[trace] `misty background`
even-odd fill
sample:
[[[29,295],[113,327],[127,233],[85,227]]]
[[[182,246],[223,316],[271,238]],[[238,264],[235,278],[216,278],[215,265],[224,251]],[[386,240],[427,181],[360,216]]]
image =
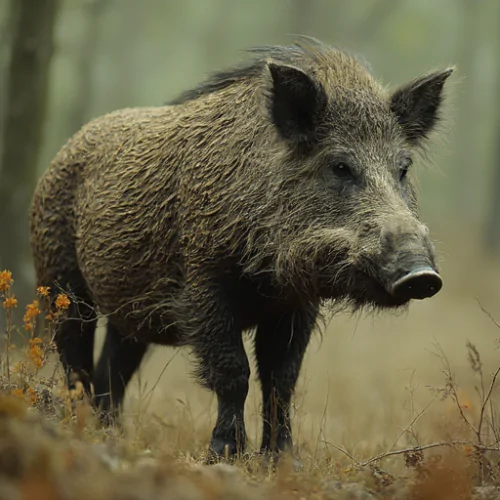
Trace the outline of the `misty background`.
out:
[[[500,4],[493,0],[89,0],[0,0],[0,269],[12,270],[21,310],[34,296],[34,274],[28,244],[28,207],[37,181],[62,144],[88,120],[121,107],[162,105],[204,78],[208,73],[240,61],[247,47],[270,44],[292,44],[294,34],[310,35],[326,43],[352,51],[368,61],[376,77],[394,87],[430,70],[456,65],[457,69],[449,81],[441,139],[431,146],[428,161],[414,165],[418,172],[422,217],[430,228],[440,256],[444,287],[435,298],[414,304],[405,316],[357,317],[342,316],[333,319],[324,338],[310,348],[302,376],[303,398],[298,413],[310,416],[314,428],[325,409],[325,394],[330,390],[337,395],[331,410],[330,438],[344,439],[354,413],[358,423],[352,439],[361,439],[359,431],[394,429],[402,417],[409,380],[419,379],[423,405],[430,393],[426,389],[441,382],[441,365],[430,351],[437,340],[459,373],[467,371],[465,342],[470,339],[482,350],[484,363],[489,367],[499,363],[498,328],[489,316],[500,319]],[[209,395],[191,383],[186,358],[178,355],[163,375],[157,399],[164,413],[182,411],[188,400],[194,400],[202,412]],[[158,349],[144,368],[144,378],[157,379],[173,351]]]

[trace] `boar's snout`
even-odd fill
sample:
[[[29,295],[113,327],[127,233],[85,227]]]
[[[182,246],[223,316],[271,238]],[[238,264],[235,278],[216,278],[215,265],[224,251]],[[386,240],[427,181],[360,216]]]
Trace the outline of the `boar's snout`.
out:
[[[398,299],[404,300],[429,298],[438,293],[442,286],[442,280],[440,276],[435,270],[428,266],[424,267],[419,266],[409,271],[390,285],[389,290],[391,295]]]
[[[390,295],[399,301],[405,302],[414,299],[420,300],[432,297],[439,292],[442,287],[442,280],[434,263],[434,249],[429,237],[429,232],[426,226],[413,219],[399,224],[395,221],[381,233],[382,252],[389,256],[389,261],[386,288]]]

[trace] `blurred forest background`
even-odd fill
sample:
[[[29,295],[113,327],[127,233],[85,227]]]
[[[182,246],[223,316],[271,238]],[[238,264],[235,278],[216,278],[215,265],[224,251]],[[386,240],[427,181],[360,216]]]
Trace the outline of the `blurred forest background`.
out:
[[[336,318],[320,349],[311,348],[305,371],[313,376],[316,386],[327,387],[331,376],[340,392],[343,383],[351,389],[342,397],[346,416],[353,409],[354,400],[385,402],[390,407],[401,405],[406,379],[391,390],[403,370],[419,369],[425,385],[437,381],[427,349],[437,337],[458,367],[465,367],[464,340],[471,339],[486,348],[485,363],[500,361],[494,342],[499,332],[481,307],[500,319],[500,21],[500,1],[494,0],[29,0],[0,0],[0,268],[12,269],[22,305],[32,299],[34,276],[28,245],[27,209],[37,180],[62,144],[87,120],[120,107],[163,104],[188,87],[193,86],[209,72],[241,60],[245,48],[256,45],[293,43],[293,34],[306,34],[361,55],[371,64],[374,74],[387,84],[398,85],[426,71],[457,64],[450,88],[443,139],[431,149],[427,165],[418,165],[422,214],[438,244],[445,287],[435,299],[413,305],[405,318]],[[186,367],[173,363],[164,385],[167,390],[199,390],[178,379]],[[309,391],[308,413],[316,407],[320,415],[324,404],[324,392]],[[149,363],[146,373],[155,378],[166,360],[162,350],[157,364]],[[369,414],[369,422],[375,426],[374,414]]]

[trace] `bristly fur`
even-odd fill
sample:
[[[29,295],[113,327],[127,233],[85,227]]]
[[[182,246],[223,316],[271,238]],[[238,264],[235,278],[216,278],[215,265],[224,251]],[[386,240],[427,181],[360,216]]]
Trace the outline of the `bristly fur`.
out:
[[[183,104],[209,94],[213,94],[239,82],[246,79],[257,76],[261,71],[264,64],[264,61],[256,61],[251,64],[233,68],[228,70],[215,73],[193,89],[184,92],[179,96],[168,103],[170,105],[178,105]]]
[[[59,151],[37,186],[31,212],[31,241],[39,285],[70,288],[74,298],[67,321],[58,329],[56,343],[70,383],[78,376],[88,394],[93,383],[96,403],[106,416],[121,405],[127,384],[139,366],[149,343],[190,347],[198,358],[197,380],[217,394],[220,408],[210,447],[218,454],[241,452],[245,439],[243,409],[248,390],[249,366],[242,341],[243,330],[255,329],[255,352],[263,395],[263,450],[278,451],[292,447],[289,413],[290,402],[310,336],[320,320],[320,309],[381,310],[404,308],[409,299],[390,292],[390,286],[400,274],[417,265],[435,266],[434,251],[425,226],[419,221],[417,201],[411,178],[404,175],[411,159],[437,124],[446,72],[437,73],[392,92],[383,88],[356,57],[308,38],[290,47],[253,48],[254,61],[215,75],[163,107],[116,110],[85,125]],[[108,318],[107,338],[97,367],[92,358],[97,310]]]
[[[179,105],[198,98],[223,90],[232,85],[237,84],[246,79],[258,76],[262,71],[268,61],[272,60],[291,65],[303,63],[305,58],[312,62],[316,61],[319,64],[326,62],[331,55],[332,48],[325,45],[313,37],[300,36],[293,46],[280,46],[272,45],[249,48],[245,50],[254,56],[250,62],[242,63],[226,70],[214,72],[194,88],[184,92],[167,103],[171,105]],[[369,63],[359,56],[343,51],[337,51],[343,56],[362,66],[368,71],[370,70]]]

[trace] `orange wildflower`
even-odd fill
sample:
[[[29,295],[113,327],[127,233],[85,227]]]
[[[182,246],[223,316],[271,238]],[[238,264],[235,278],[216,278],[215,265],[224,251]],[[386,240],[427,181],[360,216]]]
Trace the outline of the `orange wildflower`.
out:
[[[56,299],[55,304],[58,310],[59,309],[64,310],[68,308],[70,304],[70,301],[68,297],[64,294],[59,294]]]
[[[40,296],[47,297],[49,296],[50,291],[50,287],[42,286],[41,286],[37,288],[37,292]]]
[[[42,342],[41,338],[34,338],[29,340],[29,357],[34,364],[37,368],[41,368],[43,365],[43,351],[41,346]]]
[[[18,306],[18,300],[13,297],[8,297],[8,298],[4,300],[3,305],[4,309],[12,309]]]
[[[39,304],[37,300],[35,300],[31,304],[26,305],[26,311],[24,317],[25,328],[27,331],[31,331],[34,329],[34,325],[36,318],[40,313]]]
[[[5,270],[0,272],[0,292],[4,292],[8,291],[13,283],[12,275],[10,271]]]

